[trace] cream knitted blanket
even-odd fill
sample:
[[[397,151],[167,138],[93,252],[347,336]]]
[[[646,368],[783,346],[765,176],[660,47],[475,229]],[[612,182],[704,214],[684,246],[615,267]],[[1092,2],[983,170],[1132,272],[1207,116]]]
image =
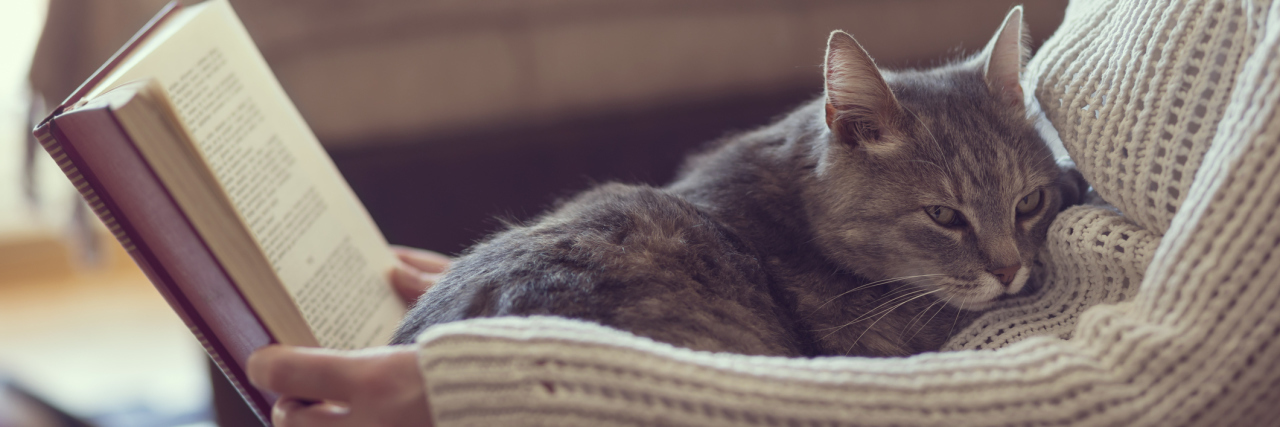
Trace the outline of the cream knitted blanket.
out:
[[[438,425],[1014,425],[1280,425],[1280,217],[1280,110],[1280,2],[1236,0],[1075,0],[1069,6],[1064,23],[1029,64],[1027,78],[1070,155],[1101,196],[1114,207],[1082,206],[1066,210],[1055,222],[1044,254],[1046,287],[1037,295],[1006,304],[987,314],[948,344],[953,351],[898,359],[826,358],[808,360],[700,353],[672,347],[588,323],[552,318],[504,318],[475,320],[434,327],[420,336],[420,364]]]

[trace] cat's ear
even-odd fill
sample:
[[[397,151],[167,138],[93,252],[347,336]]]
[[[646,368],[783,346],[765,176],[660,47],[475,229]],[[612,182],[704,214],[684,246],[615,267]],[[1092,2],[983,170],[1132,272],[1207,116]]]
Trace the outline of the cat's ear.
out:
[[[880,72],[864,49],[848,34],[838,30],[830,33],[824,67],[826,102],[825,113],[827,127],[842,140],[854,144],[862,143],[871,144],[883,141],[886,132],[892,129],[900,119],[902,111],[895,97]]]
[[[985,80],[989,89],[1004,102],[1019,107],[1023,106],[1023,93],[1020,83],[1021,72],[1029,56],[1029,37],[1022,19],[1022,6],[1015,6],[1007,15],[1001,27],[983,50],[984,61],[983,68]]]

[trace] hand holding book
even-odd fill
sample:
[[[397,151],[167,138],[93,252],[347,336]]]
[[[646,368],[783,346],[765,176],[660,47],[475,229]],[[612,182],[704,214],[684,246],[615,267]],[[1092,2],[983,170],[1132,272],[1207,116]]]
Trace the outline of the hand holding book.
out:
[[[448,258],[417,251],[401,251],[406,264],[397,269],[396,255],[293,105],[226,0],[212,0],[186,6],[173,2],[36,128],[34,134],[90,206],[146,274],[264,423],[276,395],[246,385],[246,362],[252,351],[270,344],[351,349],[377,346],[386,343],[405,312],[405,299],[419,295],[443,269]],[[388,276],[399,269],[400,284],[393,287]]]
[[[278,427],[294,426],[431,426],[432,422],[423,381],[418,369],[416,350],[403,346],[379,347],[350,351],[274,345],[255,351],[247,363],[250,381],[256,386],[279,393],[282,397],[276,402],[271,414],[272,424]]]
[[[274,391],[282,396],[275,404],[271,416],[275,426],[305,425],[310,426],[351,425],[370,426],[415,426],[430,425],[431,420],[423,382],[419,376],[415,350],[402,347],[382,347],[351,351],[344,351],[276,345],[258,350],[250,357],[247,366],[250,379],[256,386]],[[410,304],[435,283],[448,267],[452,259],[438,253],[414,248],[392,246],[400,262],[390,280],[405,301]]]

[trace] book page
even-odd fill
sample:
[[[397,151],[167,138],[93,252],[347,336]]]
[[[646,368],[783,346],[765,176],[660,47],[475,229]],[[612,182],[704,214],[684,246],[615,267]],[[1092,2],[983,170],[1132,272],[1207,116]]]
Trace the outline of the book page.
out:
[[[348,349],[385,344],[406,310],[388,282],[388,274],[396,261],[379,231],[279,85],[226,0],[212,0],[184,11],[182,28],[162,35],[168,39],[138,53],[99,85],[97,93],[139,78],[152,77],[164,86],[203,157],[323,347]]]

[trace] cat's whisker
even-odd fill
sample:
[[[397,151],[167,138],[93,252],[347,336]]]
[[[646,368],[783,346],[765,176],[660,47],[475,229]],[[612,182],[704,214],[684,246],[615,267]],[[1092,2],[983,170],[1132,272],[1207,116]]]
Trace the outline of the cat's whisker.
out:
[[[916,330],[907,340],[909,342],[917,335],[939,314],[944,311],[948,304],[954,297],[954,295],[949,296],[944,300],[939,300],[942,304],[935,313],[918,328]],[[925,311],[928,311],[927,307]]]
[[[922,294],[919,294],[912,298],[902,302],[892,308],[886,310],[870,325],[852,342],[847,350],[846,348],[845,356],[853,349],[863,336],[873,328],[881,320],[894,310],[910,302],[933,293],[943,291],[939,288]]]
[[[957,323],[962,311],[964,306],[967,301],[967,295],[958,307],[957,312],[955,319],[948,332],[947,337],[951,337],[954,332],[954,329]]]
[[[1056,166],[1057,162],[1057,159],[1052,152],[1048,152],[1050,153],[1046,153],[1044,157],[1040,159],[1036,165],[1038,166],[1044,162],[1047,161],[1054,163]]]
[[[940,299],[935,301],[922,310],[916,315],[911,318],[909,322],[905,325],[902,331],[899,336],[900,339],[911,327],[917,321],[926,313],[936,305],[945,301]],[[920,327],[923,328],[923,325]]]
[[[1057,160],[1051,155],[1049,155],[1036,162],[1036,166],[1039,167],[1041,164],[1046,163],[1051,163],[1057,165]]]
[[[815,332],[828,331],[832,331],[822,337],[824,339],[844,328],[868,319],[875,316],[880,308],[887,306],[896,302],[902,298],[909,298],[926,291],[923,290],[912,290],[908,292],[894,297],[869,311],[850,321],[840,325],[824,328],[817,328],[812,330]]]
[[[889,301],[881,305],[887,304],[907,294],[924,290],[926,289],[910,286],[915,284],[919,281],[906,282],[903,286],[900,286],[887,292],[871,301],[872,304],[884,301]]]
[[[858,317],[851,321],[837,327],[818,329],[814,331],[821,331],[831,329],[835,330],[823,336],[820,340],[826,338],[844,328],[879,315],[883,316],[909,302],[929,294],[940,291],[941,289],[933,290],[913,290],[905,294],[897,296]],[[902,302],[895,306],[880,312],[880,308],[905,298]]]
[[[923,280],[916,279],[908,282],[903,285],[889,291],[871,301],[870,303],[874,303],[886,300],[887,299],[896,299],[906,293],[924,290],[929,290],[912,286],[923,282]]]
[[[861,317],[857,320],[852,321],[839,326],[819,339],[821,341],[848,327],[860,322],[874,318],[876,319],[867,329],[871,328],[881,319],[902,305],[899,305],[877,313],[881,317],[875,317],[875,315]],[[915,299],[928,294],[926,293],[914,294],[913,296],[901,303],[904,304],[914,300]]]
[[[880,309],[886,306],[894,303],[904,298],[910,298],[923,292],[927,292],[927,290],[917,289],[913,289],[888,299],[884,302],[867,312],[854,319],[851,323],[855,323],[878,314]]]
[[[897,296],[856,318],[848,322],[841,325],[827,328],[814,329],[815,332],[831,330],[835,330],[822,337],[824,339],[839,330],[869,318],[877,314],[879,309],[895,302],[901,298],[909,298],[920,293],[927,292],[924,290],[911,290],[904,294]]]
[[[923,274],[925,275],[904,276],[893,278],[880,280],[868,283],[854,288],[848,291],[844,292],[828,301],[828,303],[839,297],[847,294],[851,292],[854,292],[882,285],[899,281],[929,277],[942,276],[944,274]],[[916,282],[912,282],[913,285]]]
[[[815,313],[823,307],[839,298],[851,293],[896,281],[919,278],[939,276],[943,276],[943,274],[924,274],[926,275],[905,276],[874,281],[854,288],[841,293],[831,298],[812,310],[806,317]]]
[[[904,297],[908,297],[910,294],[927,291],[926,289],[920,289],[904,286],[890,291],[883,296],[873,301],[874,302],[887,299],[887,301],[872,309],[850,322],[838,327],[817,329],[814,331],[819,331],[831,329],[839,329],[862,320],[875,314],[879,309],[893,303],[899,299]]]

